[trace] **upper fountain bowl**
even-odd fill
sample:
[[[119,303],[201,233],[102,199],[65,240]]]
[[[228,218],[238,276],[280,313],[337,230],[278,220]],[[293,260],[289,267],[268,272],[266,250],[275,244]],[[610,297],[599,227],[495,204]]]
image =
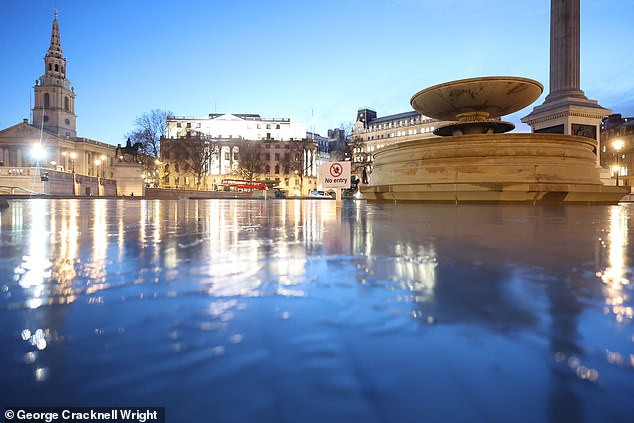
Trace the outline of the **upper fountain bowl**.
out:
[[[543,93],[543,85],[532,79],[508,76],[491,76],[465,79],[439,84],[425,89],[412,96],[410,103],[414,109],[425,116],[444,121],[455,121],[460,120],[460,115],[476,113],[481,114],[488,114],[488,119],[494,119],[520,110],[534,102]]]

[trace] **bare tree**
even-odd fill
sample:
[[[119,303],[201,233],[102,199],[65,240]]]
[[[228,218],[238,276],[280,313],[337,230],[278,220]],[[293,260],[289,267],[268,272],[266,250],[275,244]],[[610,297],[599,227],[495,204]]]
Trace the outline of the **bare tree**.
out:
[[[253,182],[258,175],[262,173],[265,161],[261,150],[262,144],[260,141],[250,140],[245,140],[239,145],[238,160],[238,165],[234,172],[234,174],[240,178]]]
[[[284,167],[291,173],[295,173],[300,179],[300,186],[303,187],[303,179],[309,172],[311,165],[315,165],[314,161],[316,152],[316,147],[315,143],[312,139],[304,138],[305,139],[288,141],[290,147],[288,156],[285,156],[283,163]],[[307,159],[312,156],[312,161]]]
[[[208,173],[211,159],[214,155],[218,154],[218,143],[214,140],[202,134],[195,133],[189,136],[176,139],[162,139],[163,143],[163,152],[169,157],[174,169],[178,169],[178,173],[184,173],[193,176],[195,179],[196,188],[199,189],[202,182]],[[167,172],[164,176],[170,176]]]
[[[126,138],[129,138],[133,143],[140,142],[142,146],[142,153],[151,158],[159,158],[160,144],[161,137],[165,137],[167,125],[167,117],[173,114],[169,111],[157,109],[154,109],[149,112],[145,113],[136,118],[134,129],[130,133],[126,134]]]

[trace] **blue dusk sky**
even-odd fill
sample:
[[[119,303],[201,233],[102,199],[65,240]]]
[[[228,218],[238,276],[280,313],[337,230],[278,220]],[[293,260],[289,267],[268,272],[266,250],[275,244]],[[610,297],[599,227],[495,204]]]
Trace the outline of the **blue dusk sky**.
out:
[[[512,75],[536,79],[545,85],[545,93],[534,105],[540,104],[548,92],[549,66],[549,0],[398,0],[242,1],[184,0],[169,2],[142,0],[109,1],[63,0],[2,1],[3,23],[0,27],[2,70],[0,81],[0,128],[8,127],[28,117],[34,81],[44,72],[43,58],[49,45],[54,9],[58,9],[62,48],[67,61],[67,76],[75,88],[78,135],[114,144],[124,142],[124,135],[132,129],[136,117],[154,108],[166,109],[178,116],[205,116],[210,113],[257,113],[264,117],[291,118],[324,135],[328,129],[353,122],[358,108],[371,107],[381,116],[412,110],[408,100],[419,90],[438,83],[475,76]],[[611,1],[581,0],[581,88],[601,105],[625,116],[634,116],[634,56],[631,50],[634,32],[634,0]],[[518,119],[529,113],[533,106],[505,118],[518,124],[518,131],[529,131]]]

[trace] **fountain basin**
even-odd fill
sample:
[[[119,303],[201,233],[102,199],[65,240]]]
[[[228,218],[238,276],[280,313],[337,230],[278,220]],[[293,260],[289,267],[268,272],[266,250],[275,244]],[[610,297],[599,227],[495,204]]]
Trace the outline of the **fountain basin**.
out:
[[[370,184],[362,187],[362,192],[367,200],[382,201],[490,202],[573,203],[599,203],[616,204],[627,192],[627,188],[601,185],[595,154],[596,144],[592,139],[575,136],[551,134],[509,134],[465,135],[412,141],[390,145],[376,153],[373,172],[370,179]]]
[[[508,76],[493,76],[464,79],[448,82],[432,86],[420,91],[412,97],[410,103],[415,110],[429,117],[444,121],[458,121],[462,115],[473,113],[493,119],[518,111],[534,102],[543,93],[543,86],[538,82],[527,78]]]

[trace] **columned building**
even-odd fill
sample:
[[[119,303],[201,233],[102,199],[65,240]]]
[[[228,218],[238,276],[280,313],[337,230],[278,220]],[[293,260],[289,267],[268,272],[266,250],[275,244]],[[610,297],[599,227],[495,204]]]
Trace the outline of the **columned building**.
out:
[[[619,185],[623,185],[632,186],[632,177],[628,170],[634,169],[634,117],[629,117],[623,118],[621,114],[612,114],[604,119],[601,125],[601,139],[600,162],[602,167],[609,169],[612,176],[615,180],[617,173],[619,178]]]
[[[74,88],[67,77],[67,61],[62,51],[59,25],[56,12],[53,21],[49,48],[44,57],[44,72],[36,82],[34,88],[34,103],[31,122],[27,119],[10,127],[0,130],[0,184],[3,188],[2,193],[9,189],[14,193],[25,193],[32,192],[54,194],[96,195],[117,194],[115,179],[119,178],[115,156],[115,146],[83,137],[77,137]],[[138,183],[139,189],[134,189],[134,195],[143,195],[142,184]]]
[[[161,186],[168,188],[181,188],[215,190],[224,189],[228,179],[243,179],[240,175],[246,159],[241,161],[241,156],[246,157],[245,145],[257,143],[259,156],[255,178],[296,194],[306,194],[311,189],[316,188],[317,170],[319,161],[318,144],[306,131],[305,125],[286,118],[263,118],[257,114],[211,114],[204,118],[171,116],[167,120],[166,136],[161,141]],[[191,155],[207,156],[204,174],[195,170],[198,158]]]

